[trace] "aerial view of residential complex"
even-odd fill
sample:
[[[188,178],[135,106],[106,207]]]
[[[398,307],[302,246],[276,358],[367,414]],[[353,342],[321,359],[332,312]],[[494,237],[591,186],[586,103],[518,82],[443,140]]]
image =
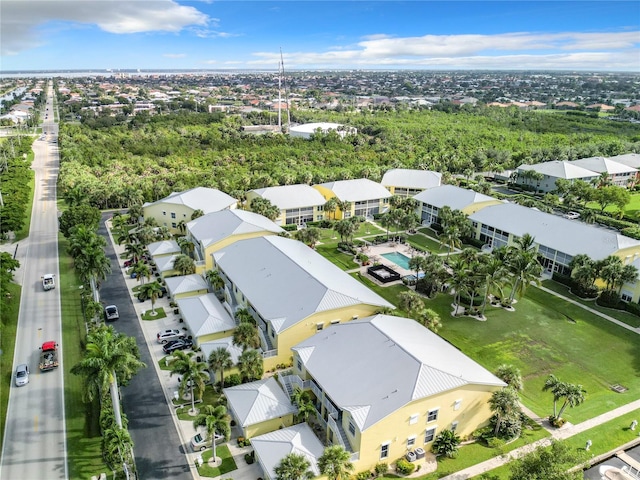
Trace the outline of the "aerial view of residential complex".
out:
[[[3,8],[3,67],[0,71],[0,426],[2,479],[81,479],[368,480],[375,478],[522,480],[640,479],[640,114],[639,7],[628,2],[570,2],[584,7],[563,34],[542,20],[519,21],[535,3],[521,2],[411,2],[422,16],[437,7],[443,26],[421,33],[408,5],[394,2],[254,2],[247,18],[229,2],[198,7],[176,0],[106,4],[55,0],[56,12],[11,0]],[[255,37],[238,27],[298,19],[312,11],[320,23],[276,40],[310,39],[284,49]],[[464,23],[490,13],[516,23],[506,32]],[[229,43],[216,62],[200,57],[203,38],[212,44]],[[334,20],[330,44],[310,41]],[[551,2],[535,18],[556,8],[568,13],[569,3]],[[98,55],[119,68],[92,68]],[[328,5],[345,9],[341,21],[325,10]],[[406,30],[383,36],[397,20]]]

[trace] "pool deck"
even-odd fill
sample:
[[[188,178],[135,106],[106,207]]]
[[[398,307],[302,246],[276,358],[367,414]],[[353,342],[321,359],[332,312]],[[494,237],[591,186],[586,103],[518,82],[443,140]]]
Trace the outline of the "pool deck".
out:
[[[415,254],[424,254],[407,244],[401,244],[393,242],[387,242],[387,243],[376,245],[369,245],[364,247],[360,247],[358,250],[368,256],[371,262],[385,265],[399,273],[402,276],[414,274],[415,276],[415,271],[403,268],[390,260],[382,256],[383,254],[390,253],[399,253],[404,255],[409,258],[412,258]],[[367,267],[363,267],[365,272]]]

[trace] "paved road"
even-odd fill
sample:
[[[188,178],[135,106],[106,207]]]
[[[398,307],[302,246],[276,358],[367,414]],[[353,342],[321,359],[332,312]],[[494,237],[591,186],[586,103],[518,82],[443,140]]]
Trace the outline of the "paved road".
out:
[[[139,371],[130,384],[122,389],[123,399],[123,410],[129,419],[129,430],[135,445],[134,452],[140,479],[148,480],[165,479],[193,480],[178,434],[165,398],[163,389],[153,364],[153,360],[148,348],[120,268],[122,261],[117,258],[103,221],[111,217],[110,213],[103,215],[98,233],[104,236],[107,241],[106,255],[111,261],[112,272],[100,287],[101,302],[105,304],[117,304],[121,318],[112,324],[119,331],[136,338],[142,360],[148,367]]]
[[[29,385],[17,388],[12,381],[0,465],[0,479],[7,480],[68,479],[67,469],[62,357],[59,355],[60,367],[52,371],[41,373],[38,368],[39,360],[38,348],[44,341],[54,340],[61,345],[61,322],[59,293],[57,289],[45,292],[42,288],[41,277],[44,273],[58,274],[56,184],[58,169],[58,155],[56,145],[47,139],[35,141],[33,147],[35,154],[33,165],[35,173],[35,191],[30,233],[28,241],[22,242],[19,248],[27,249],[21,269],[23,277],[15,279],[23,286],[14,359],[14,364],[27,363],[31,372]],[[57,131],[51,113],[45,123],[45,130]],[[51,88],[47,103],[50,112],[53,112]]]

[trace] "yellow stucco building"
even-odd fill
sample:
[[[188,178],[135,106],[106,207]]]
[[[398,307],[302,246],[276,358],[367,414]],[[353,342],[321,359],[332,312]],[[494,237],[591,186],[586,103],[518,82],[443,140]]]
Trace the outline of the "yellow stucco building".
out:
[[[477,192],[452,185],[443,185],[441,186],[428,189],[418,194],[413,197],[419,204],[416,212],[420,218],[422,225],[429,225],[433,223],[439,223],[439,212],[444,206],[448,207],[452,210],[460,210],[468,216],[490,205],[497,205],[502,202],[495,198]]]
[[[280,213],[274,221],[277,225],[303,225],[309,222],[322,220],[325,218],[324,207],[326,200],[318,190],[306,184],[300,184],[296,185],[290,185],[270,187],[247,191],[247,205],[255,198],[264,198],[279,209]]]
[[[326,212],[326,219],[343,219],[355,216],[371,217],[375,214],[384,213],[389,209],[389,199],[392,195],[387,189],[380,184],[368,179],[355,179],[351,180],[342,180],[314,185],[313,187],[319,191],[326,200],[336,198],[344,205],[349,207],[344,211],[340,206],[333,212]]]

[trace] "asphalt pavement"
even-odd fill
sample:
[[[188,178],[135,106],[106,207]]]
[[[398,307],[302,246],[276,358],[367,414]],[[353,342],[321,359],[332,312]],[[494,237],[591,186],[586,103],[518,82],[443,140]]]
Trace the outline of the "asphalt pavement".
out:
[[[194,480],[185,452],[185,447],[178,433],[159,378],[154,367],[153,360],[130,296],[129,291],[121,271],[122,260],[117,257],[104,222],[111,217],[112,213],[105,213],[102,217],[98,233],[106,238],[107,244],[105,251],[111,262],[112,271],[100,287],[101,302],[106,305],[114,303],[118,307],[120,319],[110,324],[118,331],[135,338],[140,351],[141,359],[148,367],[139,371],[126,387],[121,388],[123,409],[129,421],[128,428],[134,443],[134,454],[140,479],[149,480],[174,479],[179,480]]]

